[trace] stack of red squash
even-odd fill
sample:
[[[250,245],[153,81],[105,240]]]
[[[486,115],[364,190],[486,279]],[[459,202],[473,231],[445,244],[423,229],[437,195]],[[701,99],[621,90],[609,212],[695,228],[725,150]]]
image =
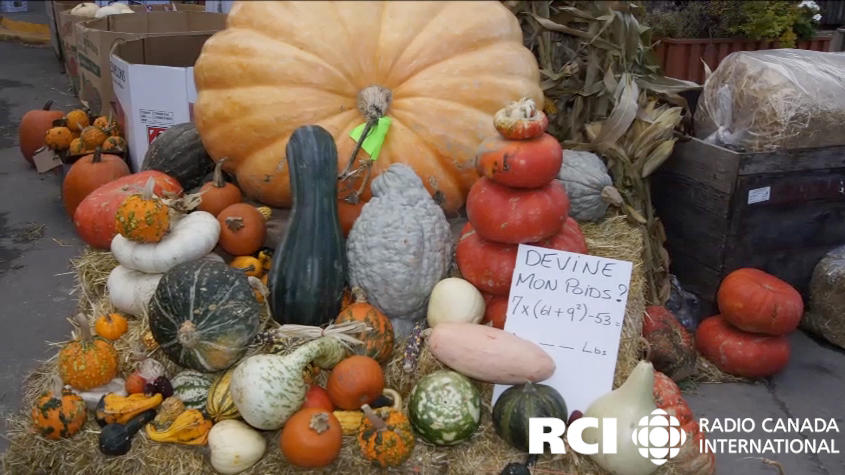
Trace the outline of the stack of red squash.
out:
[[[466,208],[469,222],[464,226],[456,251],[456,260],[463,277],[484,293],[487,304],[484,321],[500,329],[504,327],[509,292],[519,244],[526,243],[547,248],[582,253],[587,253],[586,243],[577,222],[569,216],[569,200],[562,183],[555,179],[562,164],[562,150],[558,140],[545,132],[548,125],[548,117],[529,99],[523,99],[500,110],[494,117],[494,124],[499,134],[482,142],[476,157],[476,168],[481,177],[472,187],[467,198]]]

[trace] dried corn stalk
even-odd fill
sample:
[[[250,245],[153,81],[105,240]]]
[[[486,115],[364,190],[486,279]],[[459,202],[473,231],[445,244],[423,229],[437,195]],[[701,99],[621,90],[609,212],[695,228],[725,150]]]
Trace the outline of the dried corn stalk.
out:
[[[663,304],[669,296],[668,255],[663,247],[665,236],[662,225],[655,215],[651,203],[648,177],[670,156],[675,142],[674,130],[690,119],[686,100],[678,93],[701,87],[697,84],[661,76],[651,54],[652,48],[648,28],[640,24],[634,14],[639,7],[629,2],[593,1],[511,1],[505,3],[519,18],[523,28],[526,46],[535,53],[541,70],[542,86],[547,99],[545,109],[550,118],[550,132],[563,142],[565,148],[594,151],[605,158],[617,189],[621,192],[625,202],[623,208],[630,219],[642,225],[648,237],[644,256],[648,278],[648,302],[654,304]]]

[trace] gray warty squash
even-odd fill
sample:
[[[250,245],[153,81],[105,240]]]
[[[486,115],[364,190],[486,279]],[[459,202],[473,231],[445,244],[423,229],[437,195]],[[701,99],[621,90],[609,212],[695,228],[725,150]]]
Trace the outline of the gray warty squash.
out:
[[[604,217],[608,207],[618,196],[618,192],[612,185],[612,180],[602,159],[591,152],[564,150],[563,155],[563,162],[557,178],[563,182],[570,201],[570,216],[579,221],[591,221],[598,220]]]
[[[164,274],[157,287],[149,308],[149,325],[154,338],[168,357],[181,366],[204,372],[217,372],[230,367],[243,356],[250,341],[258,332],[260,307],[245,274],[220,262],[201,259],[177,265]]]

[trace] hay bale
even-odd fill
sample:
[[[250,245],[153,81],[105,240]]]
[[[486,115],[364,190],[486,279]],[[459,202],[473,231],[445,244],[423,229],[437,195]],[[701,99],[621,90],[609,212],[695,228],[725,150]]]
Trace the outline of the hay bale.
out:
[[[845,315],[842,310],[845,305],[845,245],[831,251],[816,265],[811,279],[809,291],[809,307],[802,319],[801,326],[810,332],[822,337],[841,348],[845,348]]]

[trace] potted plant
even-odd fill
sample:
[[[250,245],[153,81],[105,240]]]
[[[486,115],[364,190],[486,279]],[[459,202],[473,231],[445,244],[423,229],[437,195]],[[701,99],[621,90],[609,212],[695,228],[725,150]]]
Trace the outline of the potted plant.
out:
[[[703,83],[705,72],[702,61],[706,62],[711,69],[715,69],[724,57],[736,51],[750,51],[777,48],[797,48],[828,52],[831,37],[816,37],[816,31],[821,19],[820,8],[813,0],[795,1],[757,1],[711,0],[698,2],[679,2],[671,1],[647,2],[642,21],[652,29],[652,37],[657,39],[654,53],[666,76]]]

